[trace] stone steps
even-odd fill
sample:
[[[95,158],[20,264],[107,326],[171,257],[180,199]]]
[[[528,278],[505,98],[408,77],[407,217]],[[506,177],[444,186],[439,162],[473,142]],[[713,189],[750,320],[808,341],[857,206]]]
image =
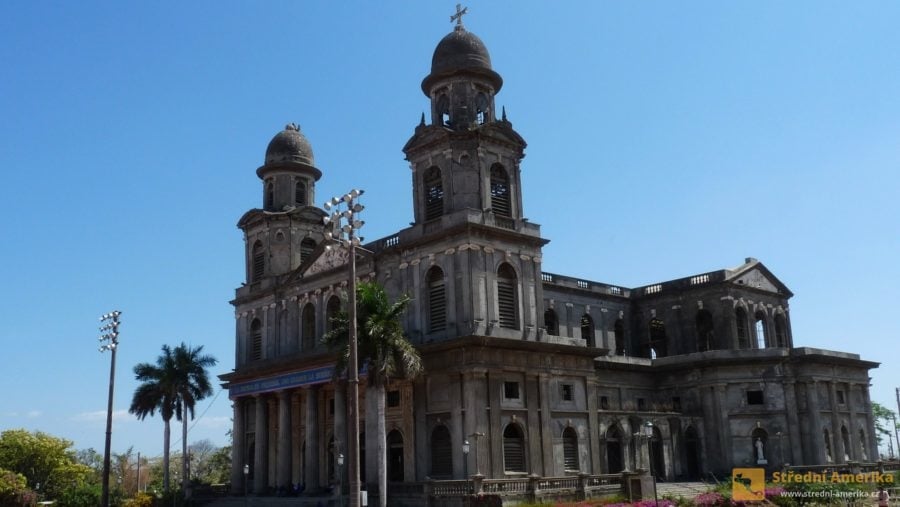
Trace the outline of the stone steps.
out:
[[[708,492],[712,489],[712,485],[702,482],[666,482],[662,483],[657,483],[657,495],[660,499],[665,496],[676,498],[681,497],[687,499],[691,499],[700,494]]]

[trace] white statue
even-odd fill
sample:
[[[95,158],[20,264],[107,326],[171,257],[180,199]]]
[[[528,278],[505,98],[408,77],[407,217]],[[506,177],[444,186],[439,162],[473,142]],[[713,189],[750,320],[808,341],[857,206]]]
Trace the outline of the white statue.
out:
[[[764,445],[760,437],[758,437],[754,445],[755,445],[757,457],[757,462],[765,462],[766,460],[764,454]]]

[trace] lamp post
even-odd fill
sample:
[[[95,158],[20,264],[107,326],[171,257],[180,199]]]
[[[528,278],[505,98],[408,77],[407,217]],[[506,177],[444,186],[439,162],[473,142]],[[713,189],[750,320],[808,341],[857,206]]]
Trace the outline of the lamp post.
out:
[[[349,387],[348,402],[350,426],[348,432],[350,436],[348,448],[349,456],[349,494],[351,507],[360,507],[360,457],[358,436],[359,432],[359,415],[358,411],[359,385],[357,348],[356,295],[356,269],[355,250],[362,240],[356,232],[365,224],[356,217],[365,207],[356,201],[365,191],[355,189],[340,197],[334,197],[323,205],[327,212],[334,208],[331,215],[323,218],[326,228],[331,225],[331,230],[325,232],[326,241],[335,242],[349,250],[349,327],[348,331],[349,339],[348,383]],[[339,210],[342,203],[347,208],[343,211]],[[341,224],[346,220],[346,225]]]
[[[244,464],[243,468],[244,488],[245,506],[249,505],[248,492],[248,484],[249,468],[249,464]]]
[[[340,501],[340,506],[343,507],[344,506],[343,495],[343,472],[344,460],[345,458],[343,453],[339,453],[337,457],[338,471],[338,493]]]
[[[648,467],[653,478],[654,505],[658,506],[657,487],[656,483],[657,481],[654,469],[653,450],[652,448],[653,426],[652,422],[646,421],[643,426],[644,432],[647,439],[648,451],[648,457],[650,462]]]
[[[462,447],[463,456],[464,456],[463,462],[464,468],[464,479],[466,482],[465,488],[468,495],[470,492],[469,486],[468,465],[468,455],[470,451],[470,444],[468,440],[464,440]]]
[[[108,394],[108,401],[102,482],[101,507],[109,507],[109,482],[111,447],[112,417],[116,354],[118,342],[118,332],[120,311],[114,311],[100,316],[100,322],[104,324],[99,328],[102,333],[99,337],[100,342],[107,342],[98,347],[101,353],[107,350],[111,351],[111,361]]]

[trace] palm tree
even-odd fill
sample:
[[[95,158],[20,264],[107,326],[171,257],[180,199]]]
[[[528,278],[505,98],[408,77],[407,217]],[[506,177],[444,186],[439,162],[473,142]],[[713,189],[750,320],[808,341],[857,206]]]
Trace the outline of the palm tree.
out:
[[[217,361],[213,356],[201,355],[203,347],[192,348],[183,343],[173,350],[167,345],[162,345],[162,354],[156,359],[156,364],[140,363],[134,367],[135,377],[141,383],[135,391],[129,411],[142,420],[148,415],[153,416],[158,409],[164,421],[163,482],[164,491],[169,491],[169,478],[170,420],[174,416],[183,422],[183,455],[186,456],[187,429],[187,413],[193,418],[195,403],[213,393],[205,367],[216,365]],[[186,460],[183,460],[183,476],[186,484]]]
[[[366,281],[357,286],[358,367],[366,366],[367,374],[366,407],[366,440],[367,456],[373,457],[366,475],[369,481],[376,477],[377,483],[367,486],[370,491],[377,489],[380,507],[386,506],[387,498],[385,407],[385,388],[391,378],[413,378],[422,372],[421,359],[417,350],[406,338],[400,320],[411,299],[405,295],[392,304],[382,285]],[[349,355],[349,318],[346,312],[341,312],[333,321],[334,328],[323,337],[324,344],[339,352],[334,375],[342,375],[348,367]]]

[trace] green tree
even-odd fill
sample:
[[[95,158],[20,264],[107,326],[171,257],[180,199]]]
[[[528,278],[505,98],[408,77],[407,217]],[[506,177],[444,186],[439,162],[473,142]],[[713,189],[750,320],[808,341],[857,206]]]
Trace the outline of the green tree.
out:
[[[0,505],[7,506],[20,506],[29,505],[34,502],[34,493],[27,488],[27,482],[25,477],[21,474],[0,468]]]
[[[895,423],[896,419],[894,412],[886,407],[876,402],[872,402],[872,413],[874,421],[876,433],[876,439],[879,447],[880,447],[886,435],[889,441],[894,438]]]
[[[171,435],[170,422],[173,416],[183,422],[183,453],[186,453],[187,429],[188,414],[193,420],[195,404],[212,393],[212,388],[205,368],[216,365],[217,360],[209,355],[202,355],[203,346],[193,348],[183,343],[174,349],[166,345],[162,345],[162,352],[155,364],[141,363],[134,367],[135,378],[142,383],[135,391],[129,411],[142,420],[148,415],[152,416],[158,410],[164,421],[163,480],[163,491],[169,491],[169,454]],[[186,477],[187,465],[185,461],[182,468],[182,477]]]
[[[367,370],[366,407],[366,455],[373,457],[366,470],[369,491],[378,490],[379,506],[386,506],[386,489],[387,483],[385,413],[385,388],[392,378],[412,379],[422,372],[422,364],[418,351],[407,339],[402,327],[401,318],[411,299],[405,295],[392,303],[383,287],[377,283],[365,282],[357,286],[357,308],[358,368],[365,366]],[[323,337],[324,343],[333,350],[339,351],[335,371],[336,376],[343,375],[349,364],[349,315],[342,311],[334,320],[332,330]]]
[[[49,498],[56,498],[63,490],[85,482],[92,472],[89,467],[76,462],[76,454],[70,441],[40,432],[31,433],[23,429],[3,431],[0,435],[0,467],[25,477],[28,487]]]

